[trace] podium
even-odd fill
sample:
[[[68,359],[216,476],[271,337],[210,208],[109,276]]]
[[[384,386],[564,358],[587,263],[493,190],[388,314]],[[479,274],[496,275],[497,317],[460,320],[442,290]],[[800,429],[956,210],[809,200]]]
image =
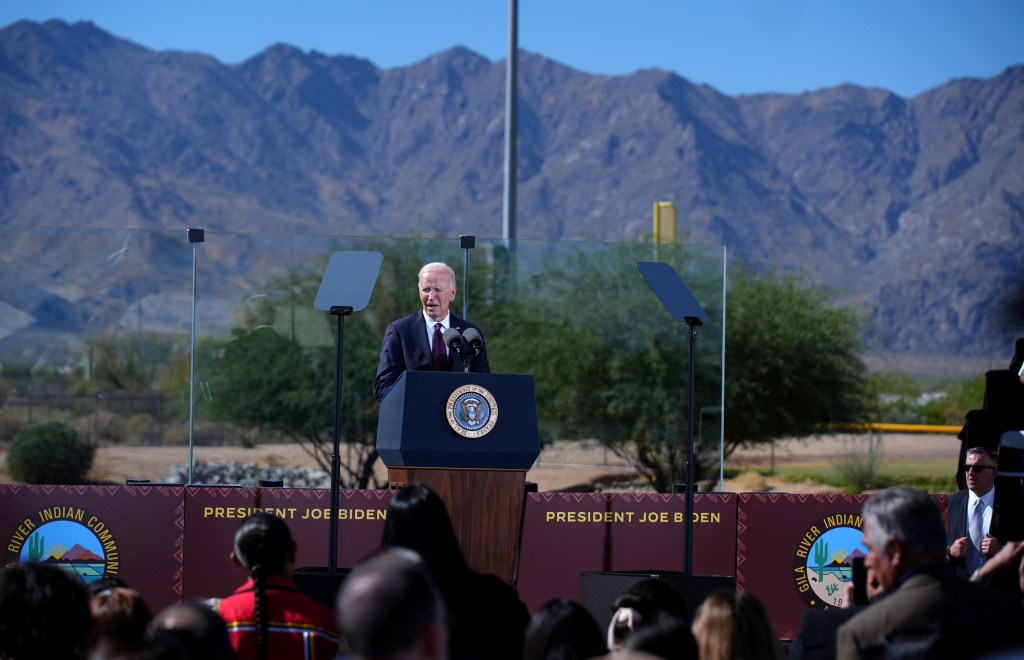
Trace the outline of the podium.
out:
[[[396,489],[416,483],[428,486],[445,502],[465,557],[474,570],[494,574],[511,584],[515,576],[519,535],[524,503],[525,478],[540,452],[534,383],[531,375],[448,372],[409,371],[402,374],[381,403],[376,449],[388,470],[389,488]]]

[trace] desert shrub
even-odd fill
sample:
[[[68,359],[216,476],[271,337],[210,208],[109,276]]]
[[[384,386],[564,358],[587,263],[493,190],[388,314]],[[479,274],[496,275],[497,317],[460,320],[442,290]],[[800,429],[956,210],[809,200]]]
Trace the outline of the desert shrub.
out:
[[[13,441],[16,436],[27,423],[19,415],[13,414],[5,414],[9,411],[0,408],[0,445],[5,445]]]
[[[86,414],[75,419],[71,423],[80,435],[92,437],[97,444],[121,444],[125,434],[125,420],[119,415],[103,409],[90,411]]]
[[[153,416],[148,413],[136,413],[127,417],[126,422],[127,433],[125,434],[124,441],[133,444],[155,444],[159,435],[159,429]]]
[[[757,472],[750,470],[737,475],[733,480],[740,492],[762,492],[767,490],[767,481],[765,477]]]
[[[236,446],[243,444],[239,439],[244,430],[230,423],[203,421],[196,420],[193,431],[193,439],[195,446]],[[188,446],[188,425],[186,420],[179,424],[166,424],[159,430],[158,441],[161,446]]]
[[[81,483],[91,467],[96,447],[86,439],[82,439],[72,425],[62,422],[48,422],[27,425],[17,435],[11,445],[7,459],[7,467],[12,477],[20,482],[34,484],[70,484]]]
[[[147,444],[148,438],[156,436],[155,422],[149,413],[140,413],[125,415],[103,409],[99,409],[74,421],[74,426],[81,434],[91,436],[96,444],[101,446],[110,445],[132,445]]]
[[[882,478],[879,474],[882,456],[882,440],[869,438],[866,450],[860,447],[861,443],[857,442],[858,446],[840,455],[834,462],[834,466],[846,491],[852,493],[861,493],[870,488],[885,487]]]

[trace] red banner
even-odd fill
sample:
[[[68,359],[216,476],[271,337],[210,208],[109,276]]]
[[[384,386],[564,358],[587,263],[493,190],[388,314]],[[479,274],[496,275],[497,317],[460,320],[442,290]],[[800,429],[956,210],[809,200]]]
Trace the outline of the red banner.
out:
[[[868,495],[817,494],[811,495],[749,493],[739,495],[736,562],[736,589],[752,592],[765,603],[775,631],[781,638],[791,639],[798,629],[803,611],[809,607],[825,609],[842,606],[846,588],[852,578],[852,558],[867,552],[862,540],[861,508]],[[945,519],[946,515],[946,495],[935,495],[935,499]]]
[[[525,515],[518,585],[520,596],[532,612],[553,598],[580,599],[580,573],[592,571],[680,571],[684,570],[685,518],[685,495],[630,494],[538,493],[529,495]],[[732,494],[697,494],[694,499],[694,536],[692,566],[694,574],[734,575],[736,543],[736,496]]]
[[[258,508],[275,514],[287,521],[297,542],[297,567],[328,566],[329,491],[324,489],[134,486],[38,486],[0,485],[0,532],[5,542],[5,565],[23,561],[41,561],[56,564],[90,582],[105,575],[121,577],[157,610],[183,598],[204,598],[227,595],[244,580],[228,559],[238,523]],[[776,632],[783,638],[793,637],[806,607],[838,607],[851,577],[851,558],[866,551],[860,538],[862,495],[703,494],[694,495],[693,574],[735,576],[737,589],[751,591],[765,603]],[[684,495],[541,493],[527,497],[517,583],[520,595],[532,612],[553,598],[579,599],[582,572],[682,572],[685,567],[685,499]],[[337,568],[349,568],[378,547],[391,494],[388,490],[342,490],[339,502]],[[935,497],[945,517],[946,497],[939,495]]]
[[[188,487],[185,494],[185,524],[189,539],[184,552],[185,577],[183,594],[184,598],[204,598],[227,595],[245,580],[229,559],[235,531],[242,519],[260,509],[278,516],[287,522],[297,543],[297,567],[327,567],[329,562],[330,490],[321,489],[247,488]],[[350,567],[379,546],[387,507],[392,495],[388,490],[342,490],[339,495],[337,567]]]
[[[50,563],[75,574],[87,583],[105,576],[118,577],[144,594],[151,607],[157,610],[181,599],[184,573],[182,559],[185,537],[183,487],[163,487],[0,485],[0,533],[4,541],[4,565],[28,561]]]

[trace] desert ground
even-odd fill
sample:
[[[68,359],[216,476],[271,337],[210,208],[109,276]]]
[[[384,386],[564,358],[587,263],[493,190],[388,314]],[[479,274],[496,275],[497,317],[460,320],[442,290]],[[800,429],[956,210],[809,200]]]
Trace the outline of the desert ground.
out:
[[[881,442],[883,460],[920,459],[948,459],[951,472],[958,458],[960,441],[953,435],[877,433],[873,435],[838,434],[779,440],[773,446],[765,445],[740,450],[726,460],[727,468],[763,467],[771,464],[773,452],[775,466],[799,463],[823,463],[854,452],[866,451],[868,442]],[[537,483],[540,491],[587,491],[646,490],[636,482],[636,472],[619,457],[595,443],[581,442],[558,442],[544,448],[536,464],[527,474],[527,480]],[[107,447],[98,449],[89,477],[92,482],[123,483],[126,478],[141,478],[156,482],[162,481],[173,466],[187,465],[188,447]],[[317,467],[316,461],[297,444],[266,444],[253,447],[194,447],[193,460],[209,462],[226,461],[263,466]],[[811,482],[796,483],[763,476],[752,489],[749,480],[726,480],[721,490],[728,492],[743,492],[751,490],[799,493],[835,492],[835,488]],[[0,483],[10,483],[5,452],[0,451]],[[386,483],[386,468],[378,461],[376,471],[381,483]],[[346,460],[344,447],[340,459]]]

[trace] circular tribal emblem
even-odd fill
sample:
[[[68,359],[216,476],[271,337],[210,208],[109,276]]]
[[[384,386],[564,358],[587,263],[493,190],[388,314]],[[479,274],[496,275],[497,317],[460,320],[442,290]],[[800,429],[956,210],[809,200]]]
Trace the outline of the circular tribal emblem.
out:
[[[475,385],[466,385],[456,389],[450,396],[447,403],[446,411],[449,424],[456,433],[467,438],[477,438],[485,435],[491,431],[497,422],[498,414],[498,407],[494,396],[485,388]]]
[[[838,512],[822,518],[808,528],[800,540],[794,553],[793,572],[794,584],[807,605],[821,609],[842,606],[847,585],[853,582],[853,560],[857,557],[864,557],[868,551],[862,540],[862,520],[860,515],[844,512]]]

